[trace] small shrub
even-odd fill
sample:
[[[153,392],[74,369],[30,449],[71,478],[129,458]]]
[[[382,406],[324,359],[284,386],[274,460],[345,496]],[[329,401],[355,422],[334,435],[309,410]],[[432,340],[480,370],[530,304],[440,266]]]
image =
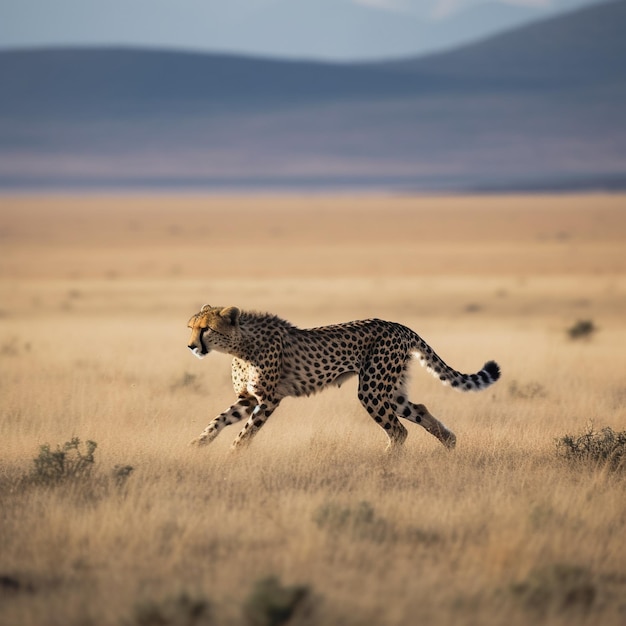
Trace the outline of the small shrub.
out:
[[[0,356],[15,357],[20,355],[22,350],[25,352],[29,352],[31,347],[29,343],[21,343],[17,337],[12,337],[7,339],[2,343],[0,345]]]
[[[544,386],[536,382],[531,382],[523,384],[518,383],[515,379],[509,385],[508,391],[511,397],[522,399],[529,399],[542,398],[548,396]]]
[[[70,479],[76,479],[88,477],[94,465],[94,453],[97,446],[96,442],[89,440],[85,441],[84,452],[81,448],[81,443],[79,437],[75,437],[61,446],[57,446],[56,450],[52,450],[49,444],[42,445],[38,456],[33,460],[34,466],[31,478],[34,482],[42,484],[51,484]]]
[[[557,455],[570,461],[588,463],[599,466],[605,466],[613,470],[626,468],[626,431],[616,432],[608,426],[596,432],[591,423],[586,432],[578,436],[566,435],[556,440]]]
[[[133,622],[134,626],[193,626],[212,623],[209,602],[201,597],[192,597],[185,593],[181,593],[180,595],[157,602],[150,601],[139,604],[135,610],[135,617]]]
[[[333,503],[324,504],[316,510],[313,520],[319,528],[324,529],[335,534],[346,534],[354,539],[381,542],[393,537],[393,529],[386,520],[376,515],[373,506],[364,500],[353,507],[346,507]]]
[[[198,381],[198,377],[196,374],[188,372],[184,372],[181,377],[174,381],[170,386],[170,390],[173,391],[187,389],[198,393],[201,389],[200,385]]]
[[[480,304],[474,303],[473,302],[465,305],[464,310],[464,312],[469,313],[476,313],[480,312],[484,309],[483,308]]]
[[[556,564],[551,566],[534,570],[530,573],[526,579],[511,586],[511,592],[528,608],[543,613],[550,611],[581,610],[588,610],[593,604],[597,595],[597,588],[589,571],[583,568],[560,564]]]
[[[306,599],[310,597],[310,589],[306,586],[283,586],[278,578],[272,576],[258,581],[245,602],[243,609],[245,619],[250,626],[280,626],[288,623],[298,609],[302,607]]]
[[[573,340],[582,339],[589,339],[597,330],[597,328],[592,320],[579,320],[571,327],[567,331],[568,336]]]
[[[129,477],[134,470],[133,466],[127,465],[115,465],[112,471],[112,475],[116,486],[121,487],[125,485]]]
[[[16,594],[22,592],[33,592],[34,588],[31,584],[23,581],[11,575],[0,574],[0,596],[3,594]]]

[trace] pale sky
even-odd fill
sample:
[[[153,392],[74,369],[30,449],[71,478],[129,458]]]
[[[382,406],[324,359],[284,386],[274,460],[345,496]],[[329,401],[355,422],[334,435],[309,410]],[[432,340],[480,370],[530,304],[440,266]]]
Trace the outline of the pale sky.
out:
[[[517,6],[540,7],[548,7],[557,3],[552,0],[352,0],[353,3],[395,11],[409,13],[414,13],[421,16],[427,16],[436,17],[454,14],[474,5],[485,4],[493,2],[508,5]]]
[[[443,48],[455,42],[455,37],[471,39],[473,24],[479,23],[479,38],[490,28],[485,10],[498,14],[499,23],[494,17],[492,29],[497,30],[504,14],[507,25],[517,20],[539,19],[556,11],[569,9],[599,0],[105,0],[0,0],[0,48],[53,45],[125,45],[237,52],[284,57],[335,58],[363,58],[409,51],[414,33],[416,51],[420,52],[419,46],[436,49],[440,34]],[[483,10],[479,18],[471,13],[479,7]],[[467,15],[467,27],[462,24]]]

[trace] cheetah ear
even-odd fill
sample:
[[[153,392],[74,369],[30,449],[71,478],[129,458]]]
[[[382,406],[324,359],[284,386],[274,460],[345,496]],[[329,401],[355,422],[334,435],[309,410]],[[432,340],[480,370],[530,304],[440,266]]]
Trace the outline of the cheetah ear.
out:
[[[240,315],[240,310],[236,307],[233,306],[222,309],[220,316],[228,320],[232,326],[237,325]]]
[[[211,309],[211,305],[207,304],[203,305],[200,311],[200,313],[206,313]]]

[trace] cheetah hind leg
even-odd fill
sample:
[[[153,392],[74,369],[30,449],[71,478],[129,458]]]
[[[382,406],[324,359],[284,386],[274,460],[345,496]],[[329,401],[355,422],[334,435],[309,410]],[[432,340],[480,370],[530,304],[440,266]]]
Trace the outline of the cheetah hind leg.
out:
[[[394,402],[397,409],[397,416],[421,425],[426,430],[435,437],[447,448],[451,450],[456,446],[456,435],[443,424],[443,423],[433,416],[423,404],[416,404],[409,401],[404,393],[401,392],[395,395]]]
[[[362,389],[363,384],[362,382],[359,390],[358,397],[362,405],[367,411],[372,418],[385,432],[388,438],[388,444],[385,451],[395,453],[399,452],[408,434],[407,430],[400,422],[394,412],[390,401],[382,399],[374,398]]]

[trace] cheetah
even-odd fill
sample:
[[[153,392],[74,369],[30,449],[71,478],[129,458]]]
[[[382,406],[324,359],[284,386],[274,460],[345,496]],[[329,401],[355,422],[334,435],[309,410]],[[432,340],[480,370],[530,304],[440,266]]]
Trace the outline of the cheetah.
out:
[[[244,426],[232,444],[232,449],[248,444],[286,396],[308,396],[330,386],[339,386],[348,378],[358,375],[358,399],[369,414],[388,436],[388,449],[398,449],[407,438],[407,430],[398,418],[419,424],[449,449],[455,448],[456,436],[423,405],[410,402],[407,396],[406,385],[410,359],[415,354],[423,366],[443,383],[461,391],[483,390],[500,378],[500,369],[496,362],[489,360],[477,374],[463,374],[448,366],[418,334],[402,324],[376,319],[369,319],[307,329],[301,329],[272,314],[243,311],[236,307],[215,307],[206,305],[188,321],[191,336],[188,347],[195,356],[202,359],[212,350],[232,355],[232,381],[237,400],[232,406],[215,418],[192,444],[203,445],[212,442],[224,427],[246,419]]]

